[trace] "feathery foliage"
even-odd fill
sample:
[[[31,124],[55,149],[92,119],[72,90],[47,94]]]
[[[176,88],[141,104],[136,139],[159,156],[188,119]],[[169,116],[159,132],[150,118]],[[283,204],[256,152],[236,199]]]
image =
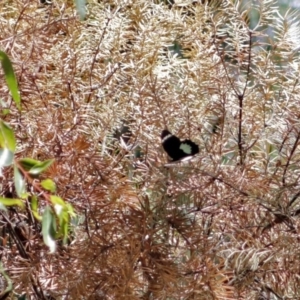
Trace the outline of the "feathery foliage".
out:
[[[2,219],[2,261],[5,272],[12,281],[15,293],[44,299],[50,294],[56,299],[183,299],[299,299],[298,235],[300,207],[299,166],[300,112],[299,57],[298,52],[300,41],[299,13],[291,11],[281,16],[275,1],[268,0],[245,2],[229,0],[193,1],[125,1],[121,0],[87,1],[85,20],[79,21],[73,1],[52,0],[50,6],[36,1],[5,1],[0,8],[1,49],[12,59],[22,97],[22,113],[13,107],[4,78],[0,90],[2,108],[10,108],[10,114],[2,114],[1,118],[13,127],[21,157],[31,157],[39,160],[56,159],[44,176],[55,180],[58,195],[73,205],[82,217],[68,247],[59,246],[55,254],[49,254],[42,240],[39,228],[28,226],[28,214],[12,209],[9,222],[27,224],[28,234],[22,242],[28,254],[26,259],[21,256],[5,228],[7,220]],[[200,153],[193,162],[165,167],[167,159],[160,144],[160,133],[166,127],[182,139],[190,138],[200,146]],[[2,194],[10,192],[13,169],[3,169]]]

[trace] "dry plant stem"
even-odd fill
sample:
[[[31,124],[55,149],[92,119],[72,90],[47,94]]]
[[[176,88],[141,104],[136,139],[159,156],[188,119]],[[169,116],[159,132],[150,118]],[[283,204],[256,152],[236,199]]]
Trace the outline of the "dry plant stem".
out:
[[[293,157],[299,143],[300,137],[300,132],[295,128],[293,129],[297,131],[297,135],[294,143],[290,153],[287,159],[287,162],[284,169],[282,177],[282,180],[283,188],[286,184],[286,174],[288,169],[290,165],[290,163]],[[291,131],[292,133],[292,130]]]
[[[87,99],[87,103],[90,103],[93,92],[92,94],[92,84],[93,72],[96,61],[96,58],[100,50],[100,47],[101,45],[107,30],[110,22],[112,18],[108,18],[105,25],[101,36],[96,48],[95,52],[91,65],[89,78],[90,92]],[[110,74],[113,75],[113,74],[114,73]]]
[[[242,137],[243,127],[243,103],[248,83],[250,71],[251,61],[252,38],[252,33],[253,32],[249,31],[249,43],[248,60],[247,69],[246,80],[244,85],[243,92],[240,94],[238,90],[236,89],[234,84],[229,75],[227,69],[222,53],[220,51],[215,39],[214,40],[213,42],[220,58],[227,77],[233,90],[237,97],[239,102],[239,114],[238,135],[239,160],[240,159],[239,163],[242,167],[244,163],[245,152],[244,147],[245,147],[244,142]],[[215,35],[216,37],[216,32]]]
[[[245,147],[244,142],[242,138],[242,134],[243,126],[242,128],[243,120],[243,103],[248,83],[250,71],[251,59],[252,39],[252,35],[250,31],[249,32],[249,48],[248,53],[249,51],[248,62],[246,79],[243,92],[240,95],[238,92],[239,108],[239,121],[238,140],[239,153],[240,161],[240,165],[243,166],[245,154],[244,147]]]
[[[31,259],[29,255],[27,253],[21,241],[18,236],[15,232],[13,224],[10,221],[5,215],[5,214],[1,212],[1,215],[4,220],[5,220],[9,230],[10,234],[10,235],[14,240],[16,244],[18,249],[21,256],[22,257],[26,259]]]
[[[38,181],[32,178],[29,173],[25,170],[24,169],[17,161],[16,164],[19,170],[23,175],[27,182],[31,184],[36,192],[46,200],[49,204],[51,203],[50,199],[50,195],[42,189]]]
[[[151,74],[151,81],[148,81],[147,79],[147,84],[152,93],[153,96],[152,96],[156,103],[158,108],[159,108],[160,113],[163,120],[164,128],[168,128],[168,123],[165,117],[164,110],[163,110],[159,96],[159,92],[161,89],[163,85],[163,83],[162,83],[159,85],[157,81],[157,77],[156,76],[153,80],[153,76],[155,75]]]
[[[298,232],[300,227],[298,126],[300,111],[299,58],[300,32],[297,12],[281,16],[272,0],[252,1],[176,1],[172,4],[162,1],[88,0],[86,6],[88,13],[84,21],[78,21],[74,1],[53,0],[51,5],[38,5],[39,1],[4,1],[0,6],[1,46],[11,58],[19,82],[23,105],[21,114],[12,103],[5,82],[0,85],[0,98],[11,113],[1,117],[14,129],[18,145],[18,159],[27,157],[43,161],[55,157],[56,161],[44,175],[56,182],[58,195],[74,206],[79,217],[70,236],[70,245],[62,247],[58,241],[56,254],[49,254],[40,233],[40,224],[33,220],[27,202],[27,211],[9,209],[8,221],[2,218],[3,227],[21,220],[32,226],[30,240],[25,242],[25,255],[18,245],[18,237],[10,238],[9,243],[3,243],[1,260],[13,282],[15,292],[31,300],[47,298],[49,292],[56,299],[189,299],[205,300],[209,299],[244,300],[276,298],[300,299],[299,265],[294,263],[299,256]],[[165,127],[182,137],[188,136],[199,145],[200,153],[192,162],[165,168],[166,160],[160,139],[161,130]],[[111,137],[124,119],[130,119],[131,140],[128,148]],[[6,168],[3,172],[1,197],[14,194],[13,171]],[[29,189],[39,194],[42,187],[21,169]],[[49,201],[47,194],[41,194],[38,210],[42,210]],[[252,15],[258,15],[257,25],[253,25]],[[134,149],[133,145],[139,145],[140,153]],[[26,254],[33,259],[23,259]]]

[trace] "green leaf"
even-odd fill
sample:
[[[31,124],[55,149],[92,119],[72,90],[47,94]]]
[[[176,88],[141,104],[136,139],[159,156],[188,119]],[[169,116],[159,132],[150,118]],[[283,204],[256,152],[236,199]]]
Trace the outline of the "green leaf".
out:
[[[38,200],[37,196],[33,195],[30,200],[30,204],[31,208],[33,211],[37,211],[38,207],[38,203],[37,199]]]
[[[45,179],[47,180],[43,180],[41,183],[41,185],[44,189],[49,191],[53,193],[56,191],[56,186],[53,180],[49,179]]]
[[[0,202],[0,210],[2,210],[7,211],[6,206]]]
[[[65,202],[61,197],[53,195],[50,196],[50,201],[55,205],[57,204],[63,206],[63,207],[66,206]]]
[[[42,218],[42,233],[44,242],[49,248],[51,253],[54,253],[56,249],[56,245],[54,237],[55,237],[56,229],[56,221],[55,216],[50,207],[48,206],[47,206],[44,211]]]
[[[33,175],[36,175],[41,173],[47,169],[54,161],[54,159],[49,159],[51,160],[47,160],[38,164],[37,164],[29,170],[29,173]]]
[[[61,224],[61,230],[60,230],[62,235],[63,241],[63,245],[67,244],[68,243],[68,239],[69,227],[68,222],[63,222],[63,224]]]
[[[50,201],[51,201],[54,207],[56,213],[60,218],[61,216],[61,214],[63,210],[65,210],[66,205],[63,199],[57,196],[51,195],[50,197]]]
[[[2,51],[0,51],[0,58],[6,81],[7,85],[9,89],[13,99],[16,105],[19,110],[21,109],[21,104],[20,106],[21,101],[17,82],[11,62],[7,55]]]
[[[0,144],[1,148],[6,148],[13,152],[15,152],[16,146],[16,142],[13,130],[10,128],[11,127],[1,120],[0,121]]]
[[[8,109],[2,109],[2,114],[5,116],[9,114],[10,114],[10,110]]]
[[[83,215],[79,216],[75,214],[71,219],[70,222],[73,227],[78,227],[78,226],[83,224],[85,221],[85,217]]]
[[[11,278],[7,275],[3,267],[1,261],[0,263],[0,272],[5,279],[6,281],[6,285],[4,282],[4,286],[6,286],[6,288],[3,292],[2,290],[1,297],[2,295],[1,299],[5,299],[9,294],[13,289],[13,286]],[[2,282],[4,281],[3,279]],[[6,294],[6,297],[5,296]]]
[[[57,234],[57,238],[62,238],[63,240],[63,244],[66,244],[68,240],[69,226],[69,220],[70,218],[67,209],[66,205],[64,209],[60,211],[59,218],[59,230]]]
[[[14,153],[9,150],[10,149],[4,148],[6,149],[0,149],[0,168],[3,167],[12,165],[14,156]]]
[[[37,165],[41,164],[43,162],[30,158],[23,158],[18,161],[21,166],[24,170],[29,171],[29,170]]]
[[[85,2],[85,0],[75,0],[75,2],[76,8],[81,20],[84,20],[86,15]]]
[[[76,217],[77,216],[72,205],[69,203],[67,203],[66,206],[67,211],[70,216],[72,217]]]
[[[41,221],[42,221],[42,216],[37,213],[38,212],[32,211],[32,213],[36,220]]]
[[[19,199],[9,198],[0,197],[0,203],[7,207],[8,206],[19,206],[20,208],[24,208],[25,206],[23,201]]]
[[[38,221],[42,221],[42,216],[39,215],[38,210],[38,200],[37,196],[33,195],[31,198],[30,204],[32,212],[34,216]]]
[[[26,194],[25,185],[25,181],[22,175],[16,165],[14,167],[14,181],[15,187],[18,197],[23,198],[24,198]]]
[[[63,240],[63,244],[66,244],[68,240],[69,226],[70,217],[72,214],[75,215],[73,208],[70,204],[66,204],[64,200],[61,198],[53,195],[49,197],[54,206],[54,208],[59,220],[59,230],[57,233],[56,237],[58,238],[62,238]]]

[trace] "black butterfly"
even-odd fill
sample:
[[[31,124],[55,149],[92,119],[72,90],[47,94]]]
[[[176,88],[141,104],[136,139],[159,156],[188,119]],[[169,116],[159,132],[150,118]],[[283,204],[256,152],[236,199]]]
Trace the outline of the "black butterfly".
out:
[[[162,144],[164,149],[172,160],[175,161],[182,160],[183,158],[190,157],[198,153],[199,153],[199,146],[190,140],[186,140],[180,141],[180,139],[174,135],[172,134],[167,130],[163,130],[161,134]]]

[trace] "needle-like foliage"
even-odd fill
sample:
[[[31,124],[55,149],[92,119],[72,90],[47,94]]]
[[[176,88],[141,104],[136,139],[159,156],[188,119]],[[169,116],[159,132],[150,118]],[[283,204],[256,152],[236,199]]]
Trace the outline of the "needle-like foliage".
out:
[[[2,219],[2,264],[13,283],[15,293],[43,299],[48,295],[60,299],[300,299],[299,265],[297,261],[300,251],[298,238],[300,207],[299,165],[300,117],[299,51],[300,39],[299,14],[291,10],[281,16],[274,0],[248,1],[221,0],[177,1],[87,0],[85,21],[78,18],[73,1],[53,0],[48,4],[27,0],[3,2],[0,7],[1,50],[5,51],[12,61],[21,92],[22,112],[13,107],[5,82],[0,88],[1,106],[11,112],[1,117],[15,129],[20,157],[56,160],[46,174],[56,182],[58,194],[72,204],[81,218],[70,235],[70,246],[58,248],[56,254],[49,254],[37,226],[27,225],[30,211],[11,210],[10,215],[11,227],[22,221],[29,232],[22,241],[27,254],[22,256],[7,230],[7,219]],[[199,145],[200,153],[187,163],[169,164],[160,142],[161,131],[166,128],[182,140],[191,139]],[[4,169],[1,194],[13,193],[11,182],[12,170]]]

